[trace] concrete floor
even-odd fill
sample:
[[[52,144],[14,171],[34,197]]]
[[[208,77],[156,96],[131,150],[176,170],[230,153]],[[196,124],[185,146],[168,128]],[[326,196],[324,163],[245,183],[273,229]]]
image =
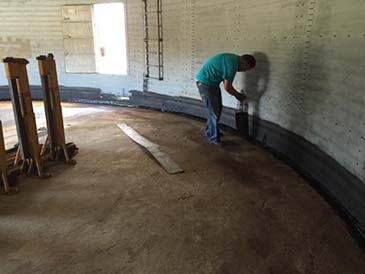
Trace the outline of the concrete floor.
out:
[[[21,179],[18,185],[22,189],[18,195],[10,197],[0,196],[0,274],[45,273],[99,273],[216,273],[247,274],[254,273],[293,274],[298,273],[363,274],[365,267],[365,254],[357,247],[341,220],[321,197],[296,172],[261,149],[252,145],[229,132],[225,132],[227,147],[219,148],[208,145],[203,135],[203,123],[187,118],[145,110],[75,105],[66,104],[64,110],[67,139],[76,143],[80,149],[77,166],[53,165],[48,169],[54,176],[48,180],[29,178]],[[124,121],[152,141],[160,145],[185,169],[185,173],[171,176],[114,125]],[[11,116],[10,103],[0,103],[0,120]],[[14,130],[9,119],[5,125],[8,146],[14,141],[10,135]],[[35,104],[37,112],[42,110],[40,104]],[[42,117],[38,116],[40,126]]]

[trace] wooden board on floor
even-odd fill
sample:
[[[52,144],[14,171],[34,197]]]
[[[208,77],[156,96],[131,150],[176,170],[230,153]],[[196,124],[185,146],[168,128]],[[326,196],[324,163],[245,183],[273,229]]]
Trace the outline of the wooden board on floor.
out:
[[[143,147],[151,153],[151,154],[156,160],[168,173],[173,174],[182,173],[184,170],[167,154],[162,150],[160,146],[149,141],[149,140],[142,136],[136,131],[132,128],[130,127],[126,124],[117,124],[118,127],[129,137],[135,142]]]

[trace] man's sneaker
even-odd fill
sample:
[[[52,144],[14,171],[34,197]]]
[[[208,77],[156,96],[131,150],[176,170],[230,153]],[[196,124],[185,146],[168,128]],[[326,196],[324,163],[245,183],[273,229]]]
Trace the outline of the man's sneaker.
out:
[[[222,147],[222,143],[219,141],[211,141],[210,144],[211,144],[218,147]]]

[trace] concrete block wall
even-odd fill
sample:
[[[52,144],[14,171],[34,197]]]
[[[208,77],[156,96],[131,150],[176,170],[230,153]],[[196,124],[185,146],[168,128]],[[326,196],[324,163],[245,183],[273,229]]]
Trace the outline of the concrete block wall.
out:
[[[165,76],[164,81],[149,81],[149,90],[166,95],[199,98],[194,81],[195,74],[206,58],[218,52],[254,53],[259,61],[257,69],[246,74],[238,74],[234,83],[238,89],[244,88],[250,99],[250,112],[262,119],[272,122],[301,136],[321,149],[365,183],[365,85],[363,78],[365,71],[365,21],[363,17],[365,10],[365,2],[357,0],[236,0],[163,0],[163,15]],[[101,88],[104,92],[120,94],[131,89],[142,90],[144,63],[142,2],[138,0],[126,0],[127,16],[129,76],[109,76],[93,74],[64,74],[61,6],[67,4],[79,4],[109,2],[114,1],[70,0],[26,0],[20,1],[0,0],[0,52],[8,50],[32,59],[39,54],[55,51],[58,64],[60,83],[67,86],[83,86]],[[29,67],[31,85],[40,84],[34,61]],[[224,105],[236,108],[235,99],[224,93]],[[6,84],[3,69],[0,65],[0,85]]]

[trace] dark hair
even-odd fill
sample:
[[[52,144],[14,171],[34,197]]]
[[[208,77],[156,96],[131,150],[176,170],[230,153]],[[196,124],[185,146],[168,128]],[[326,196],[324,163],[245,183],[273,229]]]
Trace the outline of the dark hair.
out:
[[[255,68],[256,65],[256,61],[255,57],[251,55],[245,54],[246,55],[242,55],[241,57],[246,63],[250,65],[250,67]]]

